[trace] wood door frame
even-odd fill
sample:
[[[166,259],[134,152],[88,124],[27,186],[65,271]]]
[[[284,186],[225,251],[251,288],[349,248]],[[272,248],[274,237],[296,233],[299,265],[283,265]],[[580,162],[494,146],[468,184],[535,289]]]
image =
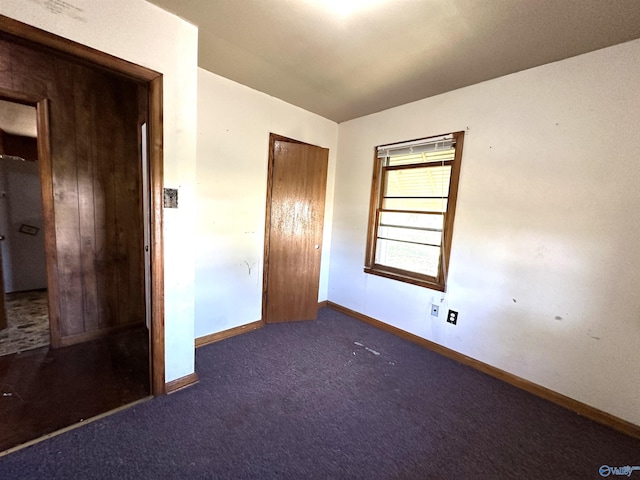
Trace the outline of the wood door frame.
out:
[[[164,320],[164,258],[162,229],[163,217],[162,203],[163,173],[163,79],[162,74],[147,68],[116,57],[7,17],[0,14],[0,31],[22,40],[73,58],[82,63],[107,70],[117,75],[124,76],[148,86],[149,106],[148,131],[149,165],[149,178],[151,197],[150,213],[151,225],[151,311],[150,351],[151,379],[152,395],[161,395],[165,393],[165,343]],[[48,99],[36,99],[22,95],[24,103],[31,104],[35,101],[38,111],[38,128],[44,128],[48,133]],[[45,225],[45,244],[53,253],[53,258],[47,253],[47,264],[56,262],[53,268],[47,268],[47,272],[57,272],[57,264],[55,256],[55,225]],[[38,134],[38,151],[43,153],[43,163],[48,160],[49,176],[51,165],[49,136]],[[45,193],[43,184],[43,197],[49,198],[50,204],[43,209],[43,216],[53,213],[53,188],[50,181]],[[49,284],[49,288],[55,288],[56,302],[58,304],[57,278]],[[59,323],[59,307],[57,320]]]
[[[0,99],[20,104],[36,107],[37,141],[39,172],[42,201],[42,209],[44,244],[47,281],[47,291],[49,310],[50,338],[52,347],[56,348],[61,346],[59,323],[60,318],[57,256],[55,234],[54,201],[50,148],[49,113],[49,102],[47,98],[39,98],[22,93],[8,90],[0,89]]]
[[[313,147],[322,148],[312,144],[293,139],[274,133],[270,133],[269,140],[268,170],[267,177],[266,209],[265,222],[264,249],[263,271],[262,312],[261,324],[267,324],[267,296],[269,268],[271,217],[272,192],[273,186],[273,174],[275,159],[275,142],[280,141],[311,146]]]

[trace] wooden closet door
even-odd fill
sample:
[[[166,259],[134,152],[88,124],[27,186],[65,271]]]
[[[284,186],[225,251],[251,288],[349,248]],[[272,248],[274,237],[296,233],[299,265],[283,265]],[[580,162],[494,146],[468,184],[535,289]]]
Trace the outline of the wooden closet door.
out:
[[[328,150],[310,145],[277,140],[273,146],[272,184],[269,223],[269,245],[267,269],[265,321],[269,323],[315,319],[317,315],[319,283],[328,159]]]

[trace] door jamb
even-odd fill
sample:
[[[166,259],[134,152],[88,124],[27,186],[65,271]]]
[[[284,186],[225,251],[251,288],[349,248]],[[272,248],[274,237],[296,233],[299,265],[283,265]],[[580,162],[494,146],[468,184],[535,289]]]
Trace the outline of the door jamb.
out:
[[[151,330],[150,334],[151,388],[153,396],[165,394],[165,346],[164,323],[164,264],[162,226],[163,219],[162,200],[163,170],[163,98],[162,91],[163,79],[162,74],[147,68],[113,56],[2,15],[0,15],[0,31],[13,36],[73,57],[88,63],[148,85],[149,105],[149,129],[148,134],[151,201],[151,289]],[[48,107],[46,99],[37,99],[36,103],[45,102],[38,109],[38,128],[42,117],[48,128]],[[43,152],[50,153],[47,135],[46,145],[42,144]],[[25,98],[26,103],[32,103],[34,98]],[[40,135],[37,142],[40,153]]]

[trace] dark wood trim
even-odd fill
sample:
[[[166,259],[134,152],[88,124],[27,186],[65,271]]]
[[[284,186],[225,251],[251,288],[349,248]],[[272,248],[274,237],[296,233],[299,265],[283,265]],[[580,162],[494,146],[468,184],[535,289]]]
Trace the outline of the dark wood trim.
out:
[[[267,320],[267,296],[268,286],[269,264],[270,242],[271,212],[273,181],[274,149],[275,142],[280,136],[270,132],[269,142],[268,163],[266,201],[265,222],[263,261],[263,276],[262,299],[261,313],[263,322]]]
[[[4,100],[24,105],[33,106],[37,107],[37,103],[44,100],[41,98],[26,94],[25,93],[11,90],[8,90],[0,88],[0,100]]]
[[[165,393],[165,350],[164,327],[164,265],[162,227],[163,144],[163,94],[161,74],[150,69],[113,56],[10,18],[0,14],[0,32],[14,37],[22,41],[32,42],[40,46],[108,70],[143,83],[149,83],[149,127],[150,175],[152,202],[151,208],[152,230],[151,278],[152,286],[152,322],[150,346],[151,350],[150,358],[152,393],[157,396]],[[38,128],[41,123],[41,113],[48,127],[47,107],[46,102],[38,110]],[[42,145],[39,137],[38,149],[50,154],[49,144]],[[33,100],[25,95],[24,98],[14,97],[21,103],[33,104]],[[57,282],[57,272],[48,268],[49,280],[52,274]],[[43,195],[53,195],[53,191],[49,192],[43,191]]]
[[[329,302],[326,300],[324,301],[322,301],[318,302],[318,309],[325,307],[327,307]]]
[[[374,157],[372,179],[370,194],[369,211],[366,247],[365,261],[365,273],[369,273],[366,269],[373,265],[375,261],[375,240],[377,236],[378,220],[378,208],[380,204],[381,178],[381,170],[379,166],[380,161],[377,155],[377,148],[374,148]]]
[[[198,375],[194,372],[187,375],[166,383],[164,389],[167,394],[171,394],[183,389],[194,385],[199,382]]]
[[[442,251],[445,258],[440,260],[439,279],[444,291],[446,291],[446,286],[452,243],[454,226],[454,222],[457,200],[457,196],[461,167],[464,137],[464,131],[460,131],[452,133],[456,146],[450,180],[450,185],[447,206],[447,211],[445,215],[444,244]]]
[[[137,80],[150,81],[157,77],[159,73],[147,68],[119,58],[92,48],[67,39],[0,14],[0,31],[37,44],[56,51],[121,74]]]
[[[158,76],[149,83],[149,126],[148,130],[150,159],[149,157],[151,204],[151,295],[151,350],[152,394],[157,395],[165,394],[165,329],[164,306],[164,256],[163,233],[163,82],[162,76]]]
[[[423,279],[421,275],[417,274],[413,276],[406,275],[404,271],[390,267],[382,266],[374,263],[373,267],[365,267],[363,272],[370,274],[401,281],[415,285],[424,287],[438,291],[445,291],[445,287],[431,280]]]
[[[262,319],[254,322],[243,325],[215,333],[196,338],[195,341],[195,347],[197,348],[233,337],[239,335],[250,332],[263,327],[265,323]]]
[[[594,421],[636,438],[640,438],[640,426],[634,424],[618,417],[581,402],[495,367],[398,328],[358,312],[329,301],[327,306],[366,323],[372,326],[385,331],[435,352],[514,386],[565,408]]]
[[[52,348],[57,348],[62,346],[60,331],[60,317],[57,250],[56,241],[53,181],[50,142],[49,117],[49,103],[46,98],[37,103],[37,137],[38,155],[41,184],[43,223],[47,279],[47,287],[50,333],[50,340]]]

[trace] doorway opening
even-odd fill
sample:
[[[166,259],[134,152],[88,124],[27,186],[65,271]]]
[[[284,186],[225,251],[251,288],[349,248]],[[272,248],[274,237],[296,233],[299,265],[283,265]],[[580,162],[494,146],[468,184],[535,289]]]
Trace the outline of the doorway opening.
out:
[[[162,208],[163,186],[163,75],[158,72],[77,43],[7,17],[0,15],[0,55],[11,60],[7,65],[39,66],[53,68],[61,60],[67,59],[97,70],[131,80],[142,89],[138,96],[146,102],[147,139],[149,184],[150,244],[145,246],[150,250],[150,309],[147,313],[151,323],[149,340],[151,376],[151,391],[154,396],[166,393],[165,372],[163,212]],[[38,113],[38,128],[55,130],[62,136],[68,133],[64,128],[67,124],[63,117],[58,122],[53,116],[54,110],[49,89],[53,87],[55,93],[79,92],[72,84],[77,77],[72,72],[59,65],[55,85],[39,75],[28,75],[20,79],[6,79],[1,85],[12,85],[15,90],[27,92],[15,101],[36,106]],[[60,318],[60,307],[50,301],[61,293],[54,290],[58,287],[51,282],[51,273],[49,273],[49,310],[51,326],[58,325]],[[57,149],[48,139],[38,137],[38,150],[44,153],[40,162],[50,159]],[[29,54],[29,47],[49,53],[45,61],[38,61]],[[50,183],[43,185],[43,195],[52,199],[53,193]],[[55,237],[51,244],[45,239],[46,251],[52,251],[55,247]],[[46,226],[48,216],[53,216],[53,208],[44,212]],[[56,267],[48,264],[47,271],[56,273]],[[0,70],[1,75],[11,75],[10,71]],[[52,332],[52,344],[56,344],[57,340]],[[2,45],[4,39],[13,45]]]
[[[7,450],[95,416],[165,391],[162,226],[162,75],[0,16],[0,57],[10,60],[0,71],[0,99],[35,107],[37,118],[37,147],[40,172],[51,346],[0,356],[0,452]],[[143,209],[151,226],[143,237]],[[146,134],[141,134],[138,127],[146,123]],[[142,182],[148,182],[146,193],[142,192]],[[144,257],[150,260],[149,268],[144,267]],[[151,198],[143,207],[143,196]],[[149,174],[144,181],[142,171]]]
[[[41,185],[37,152],[37,124],[35,107],[0,99],[0,291],[0,356],[46,346],[50,344],[49,313],[48,309],[46,260],[44,244]]]
[[[108,214],[112,206],[90,208],[91,217],[82,218],[77,212],[71,222],[66,221],[73,210],[68,204],[63,207],[63,217],[57,217],[53,208],[59,198],[66,195],[77,208],[89,199],[106,198],[102,205],[114,205],[116,195],[105,184],[118,182],[114,168],[93,168],[102,158],[76,155],[56,156],[50,154],[50,141],[59,146],[61,141],[60,132],[49,128],[48,99],[36,100],[27,93],[0,90],[0,117],[4,114],[15,122],[15,109],[20,108],[37,118],[35,135],[16,135],[8,123],[3,130],[0,164],[0,203],[0,232],[3,236],[2,286],[5,328],[0,333],[0,346],[5,352],[0,358],[0,452],[16,448],[23,444],[79,422],[149,397],[150,392],[149,337],[143,302],[134,303],[133,296],[119,296],[119,290],[109,289],[109,279],[118,275],[114,262],[125,262],[128,269],[139,263],[138,271],[142,272],[142,234],[138,233],[139,255],[113,258],[119,243],[104,236],[112,226],[107,222],[97,226],[95,219]],[[111,120],[88,126],[90,138],[97,138],[101,130],[108,129],[110,134],[103,140],[96,140],[96,150],[106,149],[100,142],[109,141],[117,145],[111,150],[133,165],[128,169],[137,173],[142,167],[137,128],[139,104],[134,102],[135,107],[125,119],[120,120],[116,109]],[[83,221],[92,224],[82,246],[92,246],[91,241],[101,241],[102,254],[89,249],[93,256],[87,264],[84,256],[78,263],[64,246]],[[91,104],[99,112],[110,111],[126,86],[105,76],[100,99],[88,98],[83,105]],[[42,306],[45,314],[39,345],[36,332],[25,336],[16,314],[20,310],[31,314],[26,321],[35,330],[34,316]],[[113,302],[130,304],[132,312],[122,324],[102,325],[90,319],[100,317],[105,323],[121,320],[122,310],[104,310]],[[70,165],[74,174],[71,184],[84,184],[86,193],[71,188],[60,179],[60,168]],[[76,296],[64,271],[85,280],[81,294]],[[75,336],[69,327],[79,320],[86,330]],[[134,99],[140,93],[135,83],[128,94]],[[91,286],[103,286],[95,289],[98,301],[91,302]],[[39,237],[39,249],[33,245],[32,237]],[[135,203],[139,189],[129,195]],[[109,100],[109,89],[118,93]],[[69,114],[59,110],[53,117]],[[138,297],[144,295],[140,281]],[[142,218],[141,212],[129,214]],[[58,263],[61,255],[67,261]]]

